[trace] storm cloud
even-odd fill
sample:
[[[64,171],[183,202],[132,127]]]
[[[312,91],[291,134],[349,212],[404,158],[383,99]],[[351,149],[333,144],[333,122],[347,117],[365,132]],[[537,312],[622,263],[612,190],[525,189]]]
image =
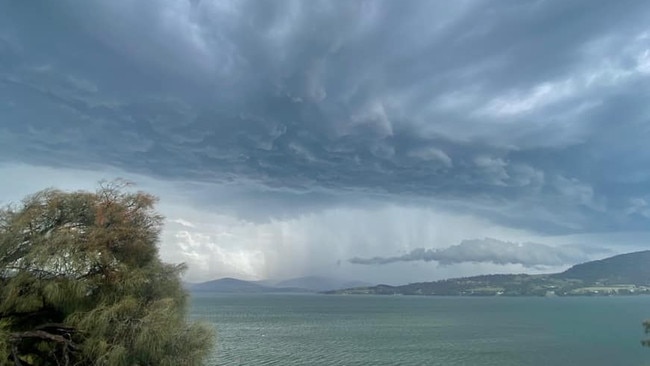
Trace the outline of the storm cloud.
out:
[[[26,179],[41,188],[62,184],[71,189],[92,185],[92,179],[128,176],[172,202],[166,216],[196,225],[180,230],[190,235],[168,235],[162,249],[190,262],[190,268],[205,268],[201,276],[228,275],[215,267],[256,277],[284,274],[283,255],[305,274],[341,259],[410,250],[437,238],[435,252],[482,234],[513,242],[538,242],[555,248],[573,241],[555,241],[550,237],[604,233],[646,232],[650,226],[650,173],[650,127],[650,5],[644,0],[605,1],[601,0],[407,1],[277,1],[137,0],[32,2],[9,0],[0,2],[0,167],[5,176],[30,171]],[[180,213],[199,210],[194,220],[215,215],[221,222],[243,228],[237,240],[220,236]],[[354,222],[366,220],[371,228],[392,228],[382,238],[359,232]],[[325,231],[340,233],[323,242],[314,226],[321,218]],[[60,175],[61,171],[84,177],[75,184]],[[330,255],[316,246],[337,247]],[[343,213],[347,221],[332,219],[333,213]],[[288,250],[308,253],[293,259]],[[6,179],[2,184],[11,188],[17,183]],[[468,227],[444,225],[452,220]],[[402,220],[421,214],[427,219]]]

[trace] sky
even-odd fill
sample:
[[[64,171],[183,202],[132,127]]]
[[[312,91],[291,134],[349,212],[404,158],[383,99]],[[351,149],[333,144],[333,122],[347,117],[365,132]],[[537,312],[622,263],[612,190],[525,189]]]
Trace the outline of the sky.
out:
[[[650,4],[646,0],[359,1],[100,0],[43,2],[0,0],[0,204],[9,204],[41,189],[94,190],[101,179],[125,178],[161,198],[157,208],[166,218],[160,242],[161,257],[168,262],[187,262],[186,281],[203,281],[227,276],[251,280],[280,279],[312,275],[395,284],[490,273],[542,273],[564,270],[575,263],[650,248]]]

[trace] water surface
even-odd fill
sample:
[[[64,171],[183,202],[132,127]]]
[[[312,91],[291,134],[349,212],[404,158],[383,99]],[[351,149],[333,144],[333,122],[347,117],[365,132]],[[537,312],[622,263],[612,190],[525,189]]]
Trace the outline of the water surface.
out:
[[[192,317],[213,323],[217,330],[217,345],[208,365],[500,365],[650,365],[650,348],[640,347],[640,341],[643,337],[642,321],[650,316],[650,297],[513,298],[499,297],[476,298],[462,297],[362,296],[302,295],[290,294],[196,294],[192,300]]]

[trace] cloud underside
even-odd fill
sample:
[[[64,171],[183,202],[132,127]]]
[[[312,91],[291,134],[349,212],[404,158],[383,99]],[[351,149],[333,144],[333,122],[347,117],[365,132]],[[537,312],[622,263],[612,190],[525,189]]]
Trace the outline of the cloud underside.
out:
[[[647,136],[638,127],[647,122],[650,63],[647,18],[650,9],[643,1],[614,2],[506,1],[495,4],[471,0],[449,4],[415,1],[400,5],[387,1],[314,2],[196,1],[156,1],[146,4],[126,0],[111,2],[62,2],[36,5],[39,9],[17,2],[6,2],[0,9],[0,95],[3,118],[0,137],[0,159],[34,164],[94,168],[111,165],[134,173],[220,184],[248,182],[273,196],[289,195],[306,203],[321,194],[378,195],[389,201],[404,197],[449,200],[466,211],[485,210],[496,220],[541,230],[569,231],[621,224],[603,212],[608,209],[625,216],[633,203],[649,198],[640,189],[649,179],[643,168],[650,156],[642,151]],[[643,218],[642,209],[627,226],[635,228]],[[517,219],[519,210],[534,207],[526,219]]]
[[[367,265],[382,265],[399,262],[423,261],[427,262],[434,261],[442,265],[450,265],[468,262],[481,263],[491,263],[500,265],[519,264],[525,267],[554,266],[564,266],[587,261],[595,255],[601,255],[612,252],[605,249],[594,247],[566,246],[552,246],[536,243],[516,243],[487,238],[483,239],[465,240],[456,245],[440,249],[431,249],[417,248],[404,255],[391,257],[355,258],[350,259],[349,263]]]
[[[357,256],[352,262],[373,263],[432,261],[447,264],[470,262],[528,266],[569,264],[591,256],[585,249],[545,244],[462,241],[483,235],[516,242],[555,235],[647,230],[650,225],[650,150],[646,147],[650,137],[650,7],[646,0],[614,1],[599,0],[409,1],[209,1],[63,0],[54,2],[0,1],[0,168],[11,173],[12,166],[45,167],[57,172],[84,171],[109,180],[117,172],[174,186],[164,193],[202,212],[227,216],[248,230],[239,240],[219,236],[183,216],[171,214],[189,234],[165,239],[213,273],[207,255],[240,264],[239,272],[254,275],[266,265],[269,273],[288,266],[280,258],[271,265],[268,258],[291,244],[306,254],[295,261],[317,268],[314,246],[341,245],[329,263]],[[321,221],[307,218],[336,216],[348,212],[326,231],[349,233],[325,242],[315,236]],[[37,183],[52,187],[60,175],[29,172],[22,175],[29,184],[0,182],[22,188]],[[476,232],[464,225],[446,225],[445,216],[481,220],[481,227],[500,230]],[[414,248],[436,242],[435,248],[414,250],[402,256],[369,258],[377,253],[399,253],[400,248]],[[277,247],[260,239],[258,229],[272,223]],[[382,237],[373,235],[373,229],[400,227]],[[368,217],[368,231],[358,232],[357,222]],[[293,231],[276,229],[289,225]]]

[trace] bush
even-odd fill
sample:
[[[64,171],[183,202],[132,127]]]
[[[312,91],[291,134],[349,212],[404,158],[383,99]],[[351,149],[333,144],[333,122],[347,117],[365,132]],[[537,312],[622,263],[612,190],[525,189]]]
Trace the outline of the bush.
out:
[[[163,218],[154,211],[155,197],[142,192],[132,193],[124,190],[127,185],[117,182],[101,185],[96,192],[64,192],[56,190],[45,190],[28,197],[21,204],[0,209],[0,365],[198,365],[209,352],[213,342],[212,330],[200,324],[189,324],[186,319],[187,293],[183,290],[180,277],[185,266],[163,263],[159,258],[157,245]]]

